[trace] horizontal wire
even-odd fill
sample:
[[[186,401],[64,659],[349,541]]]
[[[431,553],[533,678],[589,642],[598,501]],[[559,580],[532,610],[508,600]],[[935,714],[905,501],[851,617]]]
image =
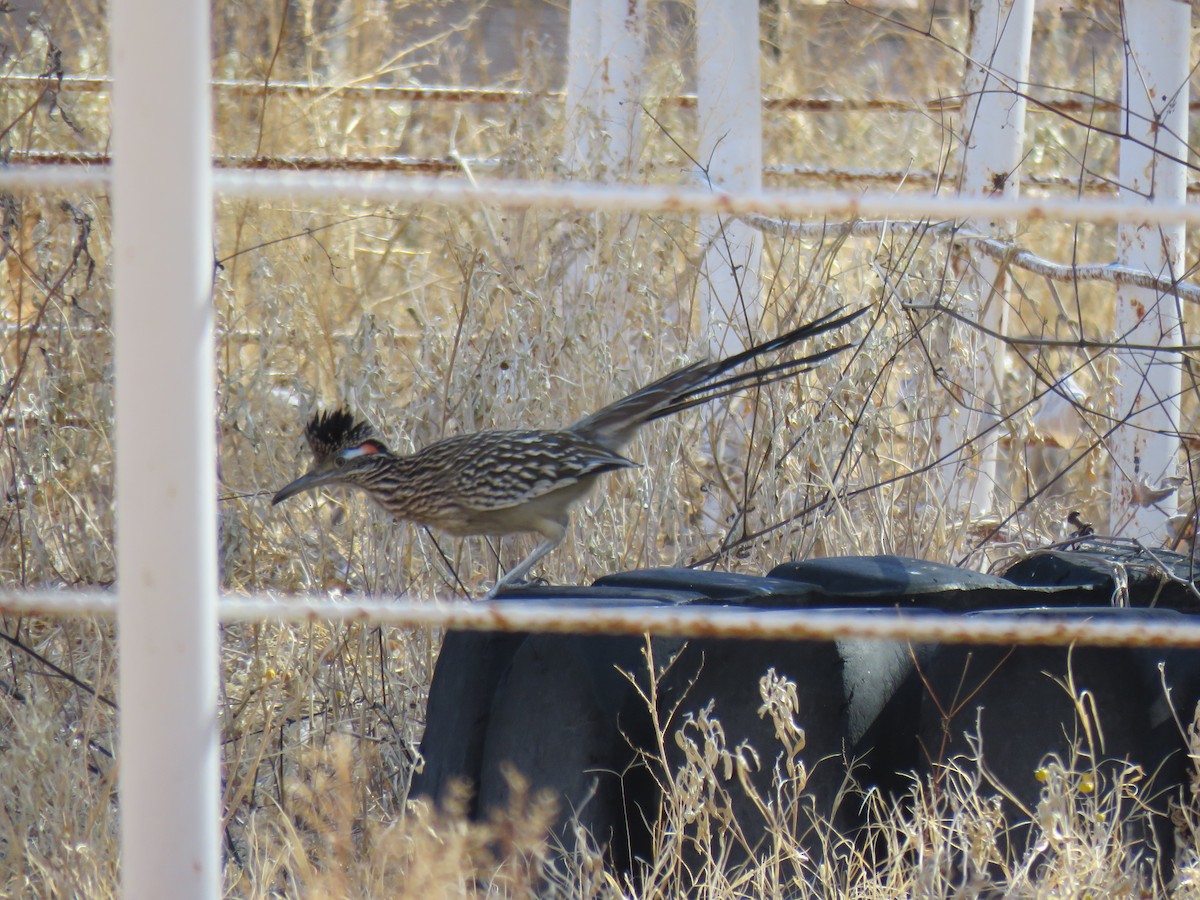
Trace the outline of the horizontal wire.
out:
[[[479,172],[500,170],[506,162],[498,157],[339,156],[218,154],[213,157],[214,167],[257,170],[319,171],[372,171],[431,174],[457,174],[464,171]],[[834,167],[791,164],[763,164],[763,177],[799,181],[819,181],[827,186],[869,184],[928,188],[937,184],[944,176],[931,170],[846,169]],[[10,154],[8,164],[83,166],[108,165],[112,158],[107,152],[73,151],[18,150]],[[1082,191],[1094,194],[1116,195],[1119,188],[1111,181],[1100,178],[1027,174],[1020,178],[1022,188],[1033,189]],[[1189,194],[1200,193],[1200,180],[1190,180],[1185,188]]]
[[[419,86],[378,83],[318,84],[296,81],[279,81],[215,79],[210,82],[214,91],[259,97],[265,94],[294,96],[317,100],[354,98],[398,102],[515,104],[538,100],[560,102],[567,98],[564,92],[481,87]],[[956,97],[930,99],[767,96],[762,101],[764,109],[777,111],[842,112],[920,112],[961,109],[962,101]],[[105,77],[67,76],[60,79],[30,74],[12,74],[2,77],[5,86],[90,93],[112,91],[112,80]],[[1118,105],[1102,101],[1046,101],[1042,106],[1058,111],[1117,110]],[[646,105],[695,109],[699,104],[695,94],[647,97]]]
[[[355,82],[343,84],[282,80],[213,79],[210,84],[215,91],[260,97],[265,93],[318,99],[343,99],[347,97],[408,102],[477,103],[517,104],[534,100],[565,101],[566,93],[558,90],[530,90],[488,87],[424,86]],[[963,104],[962,97],[952,96],[918,99],[899,97],[824,97],[773,95],[762,98],[763,109],[778,111],[837,112],[922,112],[959,110]],[[12,73],[2,77],[7,87],[58,90],[73,92],[108,92],[112,90],[112,78],[89,76],[48,77],[44,75]],[[1121,112],[1121,103],[1096,97],[1038,97],[1029,113]],[[696,94],[649,96],[645,104],[692,109],[699,105]],[[1192,99],[1189,110],[1200,110],[1200,100]]]

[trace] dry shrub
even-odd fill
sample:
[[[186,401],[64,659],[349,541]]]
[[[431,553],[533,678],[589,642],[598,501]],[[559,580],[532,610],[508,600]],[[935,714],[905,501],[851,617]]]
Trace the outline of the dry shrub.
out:
[[[415,801],[391,823],[363,813],[358,784],[371,777],[371,761],[359,755],[363,744],[341,735],[306,757],[302,779],[289,790],[287,817],[265,815],[260,827],[249,829],[252,840],[245,849],[247,864],[229,867],[230,890],[242,897],[290,895],[331,897],[384,896],[411,898],[435,896],[485,897],[490,896],[530,897],[542,894],[549,867],[547,836],[557,810],[553,797],[531,793],[521,775],[509,772],[510,801],[506,809],[495,813],[487,822],[473,823],[466,818],[466,788],[451,791],[443,807],[434,808],[424,801]]]
[[[8,621],[17,645],[10,644],[0,688],[0,852],[0,894],[7,896],[73,896],[104,897],[117,895],[118,849],[116,714],[113,708],[113,659],[102,654],[113,640],[108,628],[85,622],[55,623],[49,626],[36,620]],[[51,660],[72,669],[55,668]]]

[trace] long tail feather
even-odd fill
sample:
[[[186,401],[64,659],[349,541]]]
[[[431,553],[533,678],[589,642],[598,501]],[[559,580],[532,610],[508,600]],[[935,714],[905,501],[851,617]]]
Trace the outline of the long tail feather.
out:
[[[774,338],[715,362],[698,362],[675,371],[570,426],[572,430],[615,450],[624,446],[642,424],[727,395],[751,385],[771,383],[807,370],[853,345],[846,344],[717,380],[724,374],[761,356],[842,327],[866,313],[868,306],[842,316],[843,306],[830,313]]]

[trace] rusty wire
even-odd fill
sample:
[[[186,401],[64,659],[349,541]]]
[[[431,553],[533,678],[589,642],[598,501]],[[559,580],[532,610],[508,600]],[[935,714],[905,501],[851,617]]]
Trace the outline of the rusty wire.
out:
[[[387,156],[337,157],[332,156],[270,155],[259,156],[230,154],[213,156],[214,167],[225,169],[320,171],[404,172],[424,174],[448,174],[469,170],[478,172],[493,171],[501,167],[503,161],[493,158]],[[936,185],[940,178],[938,173],[925,170],[873,170],[787,164],[770,164],[763,167],[763,176],[793,181],[813,181],[828,185],[855,184],[878,184],[924,188]],[[13,151],[8,163],[34,166],[109,166],[112,156],[101,151]],[[1118,191],[1112,182],[1097,178],[1081,180],[1062,176],[1028,175],[1022,177],[1022,186],[1034,189],[1066,189],[1094,194],[1114,194]],[[1188,193],[1200,193],[1200,180],[1194,180],[1187,185]]]
[[[353,83],[344,85],[290,81],[262,81],[215,79],[211,82],[214,91],[258,97],[265,93],[309,98],[315,100],[352,97],[361,99],[396,102],[429,102],[463,104],[514,104],[535,101],[562,102],[566,97],[563,91],[535,91],[481,87],[469,88],[446,86],[414,86],[380,83]],[[858,98],[777,96],[763,98],[763,109],[779,111],[824,112],[918,112],[960,109],[962,104],[960,98],[938,98],[927,100],[916,100],[901,98]],[[88,93],[109,92],[112,86],[110,78],[73,76],[54,80],[58,90]],[[648,98],[647,105],[691,109],[697,106],[697,97],[692,94]],[[5,83],[14,87],[39,88],[46,83],[45,77],[29,74],[5,75]],[[1116,109],[1116,105],[1092,104],[1070,99],[1060,104],[1047,104],[1050,108],[1063,111],[1081,111],[1085,109]]]
[[[397,102],[421,102],[499,104],[513,104],[539,100],[561,102],[566,98],[563,91],[535,91],[483,87],[417,86],[380,83],[350,83],[346,84],[224,79],[214,79],[211,83],[215,91],[256,96],[266,93],[319,99],[352,97]],[[962,97],[919,99],[896,97],[869,98],[772,96],[763,98],[763,109],[776,111],[823,112],[934,112],[962,109]],[[1039,100],[1032,112],[1047,111],[1058,113],[1115,112],[1122,110],[1121,104],[1095,98],[1069,97]],[[112,86],[108,77],[67,76],[53,81],[57,90],[90,93],[109,92]],[[693,93],[648,98],[647,104],[689,109],[697,107],[697,98]],[[4,76],[5,84],[15,87],[39,88],[48,81],[44,76],[33,74],[11,74]],[[1188,108],[1200,111],[1200,100],[1192,100]]]

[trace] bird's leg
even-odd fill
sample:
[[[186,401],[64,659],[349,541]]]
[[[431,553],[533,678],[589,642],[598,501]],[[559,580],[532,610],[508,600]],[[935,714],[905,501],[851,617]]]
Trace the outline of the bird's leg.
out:
[[[540,560],[559,545],[565,536],[566,530],[565,526],[557,523],[552,523],[554,527],[547,527],[543,532],[543,540],[521,562],[504,574],[492,588],[481,598],[487,600],[493,599],[499,590],[522,579]]]

